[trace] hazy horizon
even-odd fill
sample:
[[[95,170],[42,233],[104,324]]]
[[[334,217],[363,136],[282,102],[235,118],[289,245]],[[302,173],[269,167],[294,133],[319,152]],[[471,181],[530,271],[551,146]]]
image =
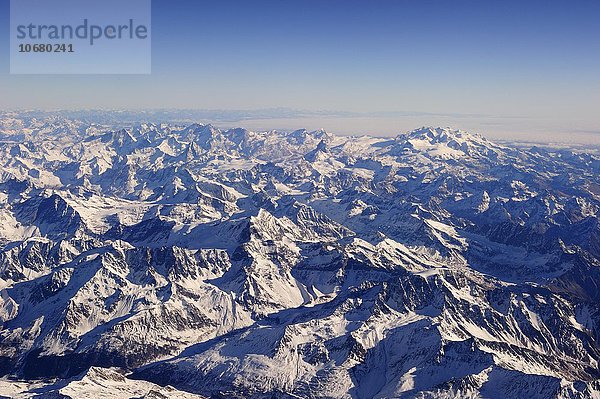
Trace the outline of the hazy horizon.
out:
[[[275,108],[319,110],[365,114],[406,113],[397,117],[369,116],[359,120],[338,115],[327,118],[303,118],[302,124],[325,127],[339,134],[362,133],[385,135],[423,125],[450,126],[506,139],[578,142],[596,144],[600,142],[600,114],[597,110],[600,99],[600,26],[597,22],[600,3],[589,1],[573,3],[559,1],[503,2],[485,3],[470,1],[444,2],[439,1],[417,2],[381,0],[375,7],[363,1],[307,1],[299,3],[268,1],[244,2],[236,1],[210,2],[153,0],[152,5],[152,73],[148,75],[9,75],[8,36],[0,38],[0,108],[85,109],[110,108],[136,109],[157,108],[234,110]],[[0,26],[9,28],[9,1],[0,2]],[[288,127],[289,117],[274,126],[255,120],[254,127]]]
[[[340,111],[322,110],[300,110],[284,108],[274,109],[220,110],[196,109],[107,109],[15,109],[3,111],[16,113],[29,112],[47,114],[55,113],[76,119],[79,114],[92,113],[109,114],[115,117],[114,113],[125,112],[134,115],[118,121],[129,122],[154,122],[209,123],[224,129],[238,127],[263,131],[271,130],[290,131],[301,129],[313,130],[324,129],[333,134],[340,135],[367,135],[379,137],[392,137],[424,126],[439,127],[448,127],[473,133],[498,141],[532,143],[591,145],[600,147],[600,131],[587,131],[575,128],[561,132],[560,125],[553,125],[551,121],[517,117],[496,118],[488,115],[445,115],[411,112],[357,113]]]

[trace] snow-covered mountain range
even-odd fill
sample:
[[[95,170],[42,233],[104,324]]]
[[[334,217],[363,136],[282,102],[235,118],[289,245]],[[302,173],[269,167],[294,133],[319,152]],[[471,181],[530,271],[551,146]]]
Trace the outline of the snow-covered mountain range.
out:
[[[324,131],[254,132],[243,129],[221,130],[210,125],[140,124],[125,129],[55,116],[38,118],[3,112],[0,118],[0,375],[0,395],[29,398],[41,393],[72,397],[357,398],[500,398],[589,398],[600,396],[600,161],[596,155],[538,148],[526,150],[495,144],[482,137],[444,128],[421,128],[394,138],[336,137]]]

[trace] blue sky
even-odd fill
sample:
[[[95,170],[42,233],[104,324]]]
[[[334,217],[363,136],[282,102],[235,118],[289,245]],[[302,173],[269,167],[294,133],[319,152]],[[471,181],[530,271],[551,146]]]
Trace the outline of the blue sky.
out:
[[[8,0],[0,0],[0,25],[4,33],[0,38],[0,108],[129,108],[258,109],[280,107],[299,109],[361,112],[367,114],[383,111],[404,112],[415,116],[382,117],[366,115],[361,122],[309,119],[304,122],[309,127],[321,125],[342,133],[362,132],[388,134],[422,124],[441,124],[525,139],[548,133],[568,140],[582,134],[585,140],[600,141],[600,92],[600,1],[416,1],[402,0],[204,1],[152,0],[152,74],[147,76],[27,76],[9,75],[8,44]],[[276,121],[281,125],[292,122]]]

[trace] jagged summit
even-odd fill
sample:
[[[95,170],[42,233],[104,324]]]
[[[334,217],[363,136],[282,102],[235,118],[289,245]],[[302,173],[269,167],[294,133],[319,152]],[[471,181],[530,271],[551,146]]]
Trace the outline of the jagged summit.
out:
[[[323,138],[318,144],[316,148],[304,156],[304,159],[310,162],[322,161],[326,159],[330,154],[328,146],[325,140]]]
[[[435,158],[440,158],[447,159],[464,157],[487,158],[495,160],[505,152],[506,148],[490,141],[478,134],[471,134],[460,130],[456,130],[449,128],[443,128],[423,127],[398,136],[394,139],[401,152],[404,149],[411,149],[417,152],[427,154]]]
[[[397,142],[404,142],[414,140],[424,141],[431,144],[446,143],[455,143],[461,145],[461,144],[470,143],[474,145],[492,145],[494,144],[479,134],[473,134],[457,129],[437,127],[422,127],[396,137]]]

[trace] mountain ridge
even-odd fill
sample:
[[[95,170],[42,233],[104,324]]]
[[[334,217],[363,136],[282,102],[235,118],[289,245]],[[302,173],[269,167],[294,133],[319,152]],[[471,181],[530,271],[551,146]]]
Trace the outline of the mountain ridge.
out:
[[[127,391],[137,379],[208,397],[324,397],[347,398],[502,396],[516,391],[534,398],[592,397],[600,394],[599,210],[600,160],[595,155],[510,148],[458,130],[424,127],[393,138],[337,137],[324,131],[254,132],[242,128],[222,130],[210,125],[141,124],[128,128],[112,129],[82,121],[32,120],[0,123],[21,128],[0,133],[15,139],[0,142],[0,354],[3,374],[35,385],[38,378],[57,378],[77,391],[81,381],[119,380],[118,389]]]

